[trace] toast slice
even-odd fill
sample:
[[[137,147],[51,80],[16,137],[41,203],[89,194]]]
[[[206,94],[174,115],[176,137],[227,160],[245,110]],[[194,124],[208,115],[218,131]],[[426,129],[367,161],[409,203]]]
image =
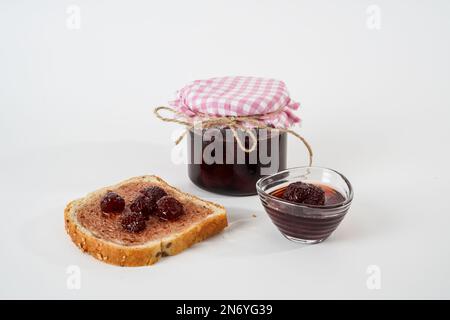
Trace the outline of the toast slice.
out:
[[[203,200],[174,188],[157,176],[139,176],[122,182],[116,185],[100,189],[80,199],[70,202],[65,209],[65,228],[72,240],[81,250],[106,263],[122,266],[141,266],[154,264],[162,257],[178,254],[192,245],[220,232],[227,226],[226,210],[223,206]],[[140,190],[151,186],[157,186],[163,188],[169,196],[174,197],[183,204],[185,213],[176,221],[163,221],[154,216],[150,217],[145,230],[138,233],[134,233],[124,230],[120,223],[120,214],[105,218],[100,208],[100,201],[109,190],[123,197],[127,206],[138,195]]]

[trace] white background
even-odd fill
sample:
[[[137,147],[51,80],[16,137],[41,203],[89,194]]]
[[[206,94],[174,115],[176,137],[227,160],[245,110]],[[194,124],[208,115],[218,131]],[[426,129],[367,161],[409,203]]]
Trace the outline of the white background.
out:
[[[450,1],[255,1],[12,1],[0,2],[0,298],[450,298],[449,120],[450,116]],[[345,174],[355,187],[355,198],[349,214],[334,235],[321,245],[304,246],[286,241],[271,223],[256,197],[239,198],[221,197],[197,189],[187,178],[185,165],[171,163],[171,136],[177,127],[154,119],[151,109],[170,100],[177,89],[192,80],[225,75],[250,75],[279,78],[286,82],[293,98],[301,102],[302,133],[314,147],[316,165],[331,167]],[[231,225],[225,232],[182,253],[146,268],[121,268],[103,264],[80,252],[71,242],[63,229],[63,210],[66,203],[100,187],[141,174],[157,174],[181,189],[226,205]],[[307,161],[302,144],[290,138],[289,166],[299,166]],[[68,29],[66,8],[73,3],[81,8],[81,29]],[[81,290],[68,290],[66,269],[73,264],[81,269]],[[381,290],[370,290],[366,284],[370,264],[381,269]],[[369,4],[381,9],[381,29],[367,28]]]

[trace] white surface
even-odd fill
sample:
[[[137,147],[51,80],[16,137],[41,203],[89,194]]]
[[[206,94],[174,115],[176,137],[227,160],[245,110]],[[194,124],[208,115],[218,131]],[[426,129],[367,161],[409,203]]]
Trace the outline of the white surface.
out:
[[[0,200],[0,298],[450,298],[450,216],[449,191],[450,45],[450,3],[446,1],[157,1],[10,1],[0,3]],[[170,163],[170,136],[176,127],[159,122],[150,114],[153,106],[166,103],[177,88],[194,79],[235,74],[277,77],[286,81],[292,96],[302,102],[303,134],[314,145],[316,164],[333,168],[345,174],[355,187],[355,199],[349,214],[334,235],[322,245],[304,246],[292,243],[282,237],[268,219],[256,197],[242,198],[219,197],[199,190],[188,181],[185,166]],[[183,190],[220,202],[228,208],[231,225],[227,231],[175,257],[164,259],[153,267],[125,269],[103,264],[80,252],[70,241],[63,229],[63,208],[68,201],[100,187],[136,175],[156,173]],[[81,30],[71,30],[66,27],[66,7],[72,3],[81,7]],[[381,10],[381,30],[371,30],[366,27],[368,5],[377,4]],[[299,143],[290,138],[290,167],[306,163],[305,151]],[[368,290],[366,269],[371,264],[381,268],[381,290]],[[76,264],[81,270],[81,290],[68,290],[66,268]]]

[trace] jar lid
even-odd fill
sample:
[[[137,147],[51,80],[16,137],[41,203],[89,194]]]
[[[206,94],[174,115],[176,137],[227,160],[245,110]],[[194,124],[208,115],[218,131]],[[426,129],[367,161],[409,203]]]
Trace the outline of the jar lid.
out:
[[[203,80],[196,80],[187,85],[177,92],[177,98],[169,104],[178,111],[189,117],[199,117],[204,118],[208,116],[222,117],[231,116],[253,116],[260,115],[259,120],[263,121],[266,125],[278,128],[287,128],[301,121],[292,111],[299,109],[299,103],[291,100],[285,83],[279,80],[256,77],[233,76],[235,77],[219,77]]]

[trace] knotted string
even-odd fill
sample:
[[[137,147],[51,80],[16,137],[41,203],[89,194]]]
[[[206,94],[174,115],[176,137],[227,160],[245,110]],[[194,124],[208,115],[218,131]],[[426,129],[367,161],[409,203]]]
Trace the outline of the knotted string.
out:
[[[162,121],[180,124],[186,126],[186,130],[181,136],[176,139],[175,144],[178,145],[189,131],[193,129],[200,123],[203,128],[208,128],[220,126],[226,126],[230,128],[240,148],[245,152],[250,153],[256,149],[258,140],[252,129],[254,128],[262,129],[266,129],[269,131],[276,131],[288,133],[298,138],[304,144],[308,151],[309,155],[309,166],[312,166],[313,154],[312,149],[308,142],[300,135],[293,130],[281,128],[273,128],[267,125],[263,122],[266,118],[282,111],[282,108],[273,112],[261,115],[239,116],[212,116],[204,114],[198,114],[196,118],[201,120],[196,121],[186,118],[186,115],[172,108],[164,106],[160,106],[154,109],[154,114]],[[247,149],[238,134],[237,129],[241,130],[249,135],[251,142],[251,146]],[[169,111],[180,118],[173,117],[171,118],[162,116],[159,112],[163,110]],[[252,128],[245,125],[246,124],[251,124]]]

